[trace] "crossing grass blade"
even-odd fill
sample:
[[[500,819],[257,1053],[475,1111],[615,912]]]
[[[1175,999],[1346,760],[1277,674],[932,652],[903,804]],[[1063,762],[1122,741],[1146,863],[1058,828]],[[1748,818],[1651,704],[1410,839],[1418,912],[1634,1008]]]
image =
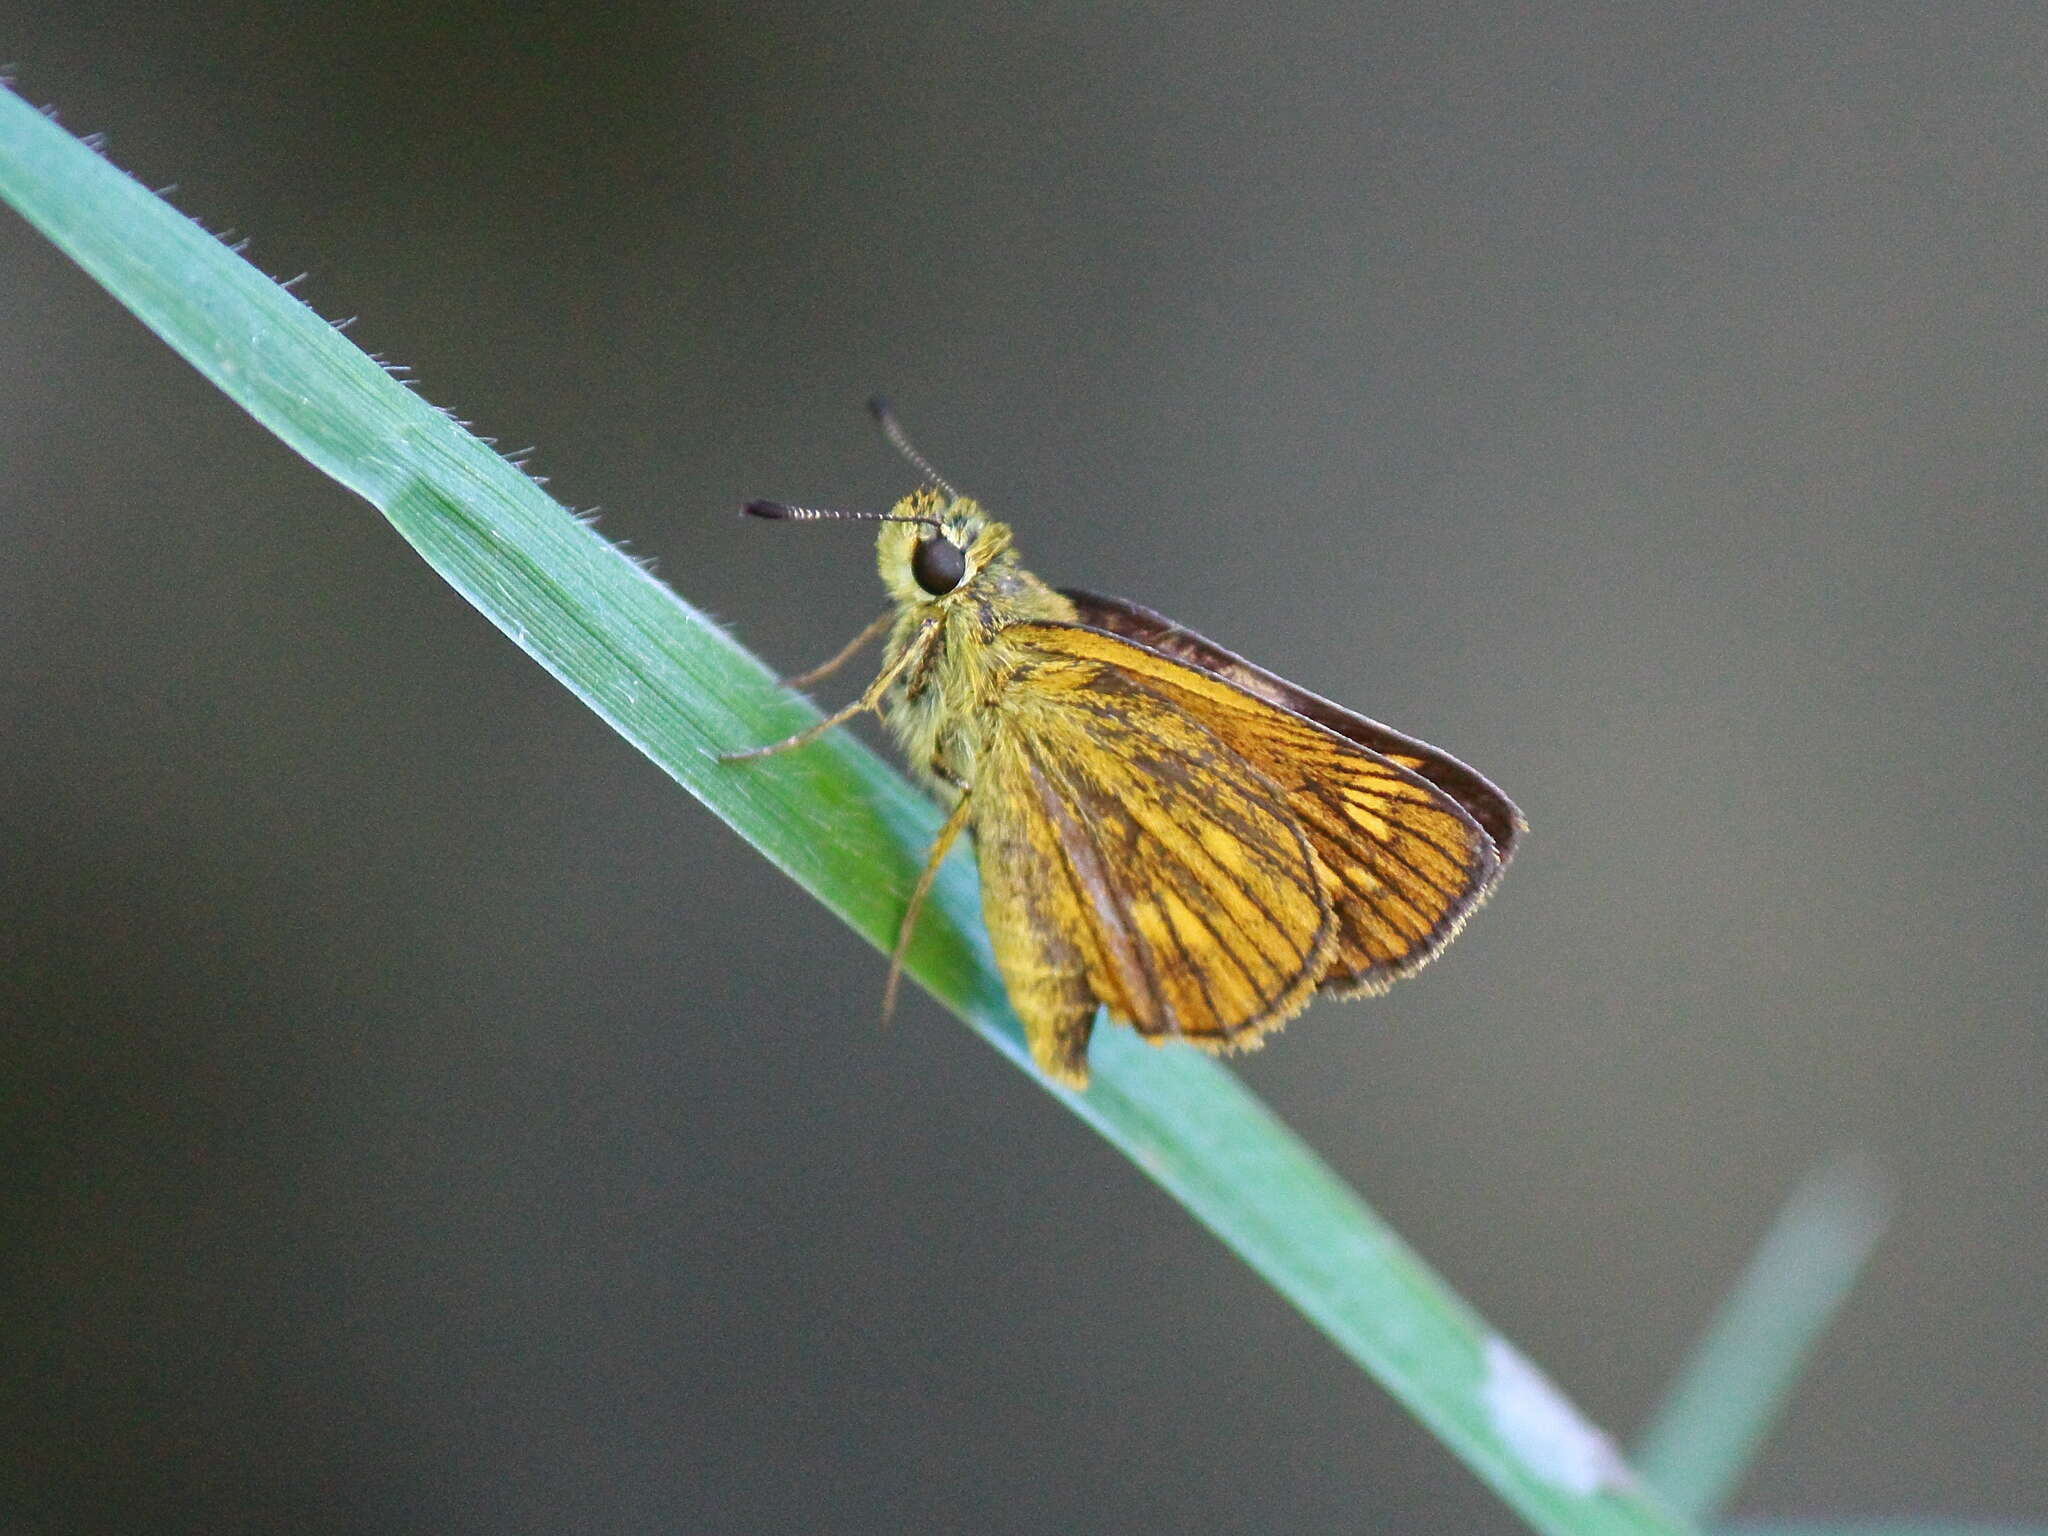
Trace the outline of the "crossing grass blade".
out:
[[[1876,1174],[1858,1160],[1846,1159],[1820,1168],[1797,1187],[1680,1372],[1637,1448],[1636,1464],[1646,1479],[1689,1518],[1708,1523],[1724,1507],[1779,1413],[1806,1358],[1839,1308],[1884,1228],[1888,1200]]]

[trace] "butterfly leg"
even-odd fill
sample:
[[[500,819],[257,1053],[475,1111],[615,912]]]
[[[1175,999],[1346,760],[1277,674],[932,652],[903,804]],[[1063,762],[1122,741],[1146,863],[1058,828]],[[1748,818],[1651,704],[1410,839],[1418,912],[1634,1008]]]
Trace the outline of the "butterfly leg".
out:
[[[861,713],[879,708],[891,685],[905,672],[921,661],[930,648],[939,626],[931,621],[904,649],[902,656],[883,670],[857,700],[807,728],[780,741],[749,749],[719,754],[719,761],[730,763],[777,754],[810,744],[834,728]]]
[[[884,633],[895,620],[896,612],[892,609],[882,613],[830,659],[805,671],[782,678],[779,686],[791,689],[800,689],[822,680],[838,670],[870,643]]]
[[[831,730],[875,705],[865,694],[859,699],[801,731],[779,741],[759,747],[719,754],[719,761],[729,763],[774,755],[810,744]]]
[[[923,871],[912,892],[901,920],[891,959],[882,1007],[882,1017],[885,1022],[892,1016],[900,986],[904,961],[919,915],[944,859],[968,820],[970,796],[963,792],[933,842]]]

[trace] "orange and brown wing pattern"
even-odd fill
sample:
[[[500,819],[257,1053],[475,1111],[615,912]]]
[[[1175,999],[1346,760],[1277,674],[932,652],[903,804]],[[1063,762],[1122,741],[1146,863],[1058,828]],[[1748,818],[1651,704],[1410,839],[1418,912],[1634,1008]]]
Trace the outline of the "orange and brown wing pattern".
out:
[[[1415,772],[1455,800],[1488,833],[1502,866],[1508,862],[1526,825],[1519,811],[1505,794],[1476,770],[1446,752],[1306,690],[1147,607],[1125,600],[1069,587],[1061,593],[1075,605],[1078,622],[1134,641],[1166,656],[1215,675]]]
[[[1085,1083],[1085,1049],[1097,1002],[1150,1038],[1179,1037],[1212,1048],[1247,1044],[1299,1011],[1324,975],[1338,936],[1324,877],[1307,835],[1271,781],[1196,719],[1119,668],[1065,651],[1064,636],[1086,631],[1053,629],[1042,646],[1035,632],[1017,655],[1033,686],[1005,690],[998,707],[1010,717],[985,734],[985,754],[977,765],[972,817],[986,918],[1000,967],[1040,1067],[1071,1085]]]
[[[1096,665],[1197,723],[1276,788],[1312,848],[1338,932],[1317,976],[1319,987],[1339,994],[1378,990],[1421,967],[1445,946],[1498,878],[1502,859],[1487,832],[1453,796],[1406,766],[1213,674],[1118,637],[1079,626],[1034,623],[1005,630],[1006,638]]]

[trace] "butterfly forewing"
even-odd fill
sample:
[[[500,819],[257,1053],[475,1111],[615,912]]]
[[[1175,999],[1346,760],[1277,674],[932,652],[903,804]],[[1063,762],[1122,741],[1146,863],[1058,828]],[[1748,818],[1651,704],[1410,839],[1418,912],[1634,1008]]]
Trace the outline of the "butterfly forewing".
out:
[[[1334,992],[1378,990],[1420,967],[1442,949],[1498,876],[1501,860],[1486,830],[1451,795],[1413,770],[1216,675],[1109,634],[1077,626],[1034,623],[1006,632],[1040,650],[1090,663],[1191,721],[1271,784],[1311,847],[1338,932],[1317,976],[1318,986]]]
[[[1483,775],[1447,753],[1295,685],[1156,612],[1126,600],[1069,588],[1061,591],[1075,606],[1079,622],[1135,641],[1169,657],[1215,675],[1409,769],[1450,795],[1487,833],[1503,866],[1510,858],[1524,825],[1516,806]]]
[[[1298,816],[1271,780],[1200,721],[1128,670],[1072,650],[1067,627],[1027,625],[1006,630],[1030,683],[1005,690],[977,774],[973,817],[985,912],[1003,972],[1041,1065],[1070,1081],[1077,1079],[1096,1001],[1149,1036],[1179,1036],[1211,1047],[1244,1043],[1296,1013],[1326,973],[1339,935],[1325,875]]]

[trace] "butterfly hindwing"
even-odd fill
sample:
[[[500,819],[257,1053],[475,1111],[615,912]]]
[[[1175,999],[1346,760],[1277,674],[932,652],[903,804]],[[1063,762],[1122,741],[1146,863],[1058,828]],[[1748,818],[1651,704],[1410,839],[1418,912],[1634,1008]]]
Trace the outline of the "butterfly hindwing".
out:
[[[1325,974],[1338,934],[1324,877],[1304,829],[1270,780],[1199,721],[1122,668],[1070,652],[1064,627],[1006,628],[1031,686],[1008,688],[993,706],[1006,714],[975,768],[974,827],[985,914],[1001,968],[1041,1066],[1070,1083],[1081,1081],[1088,1032],[1097,1001],[1150,1038],[1179,1037],[1210,1047],[1244,1044],[1299,1011]]]

